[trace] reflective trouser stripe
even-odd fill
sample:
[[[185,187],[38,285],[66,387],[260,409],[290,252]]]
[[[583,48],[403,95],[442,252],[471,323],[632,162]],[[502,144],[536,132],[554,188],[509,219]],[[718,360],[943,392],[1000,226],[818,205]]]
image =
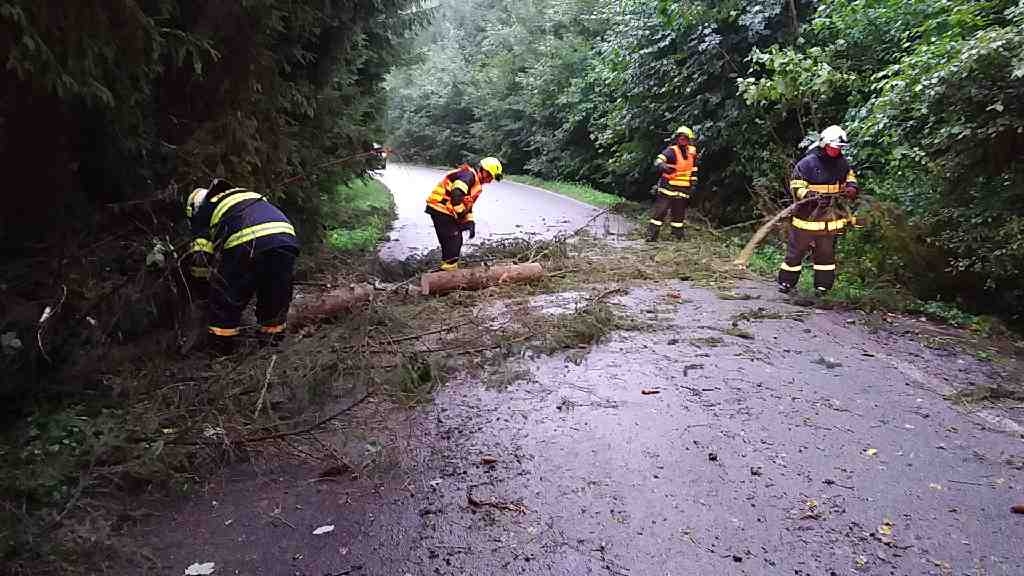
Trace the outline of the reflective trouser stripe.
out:
[[[670,197],[675,197],[690,198],[689,194],[683,192],[673,191],[665,188],[659,187],[658,192]]]
[[[792,220],[792,225],[796,228],[811,231],[825,231],[838,230],[846,227],[847,219],[842,219],[831,221],[808,221],[793,217]]]
[[[190,273],[193,277],[202,279],[206,279],[210,278],[211,273],[211,269],[208,267],[195,267],[190,267]]]
[[[286,328],[286,323],[282,323],[282,324],[263,326],[260,327],[260,332],[268,334],[275,334],[283,332]]]
[[[684,223],[682,222],[673,222],[669,225],[672,227],[677,228],[682,228],[684,227]]]
[[[817,271],[832,271],[836,270],[836,264],[814,264],[813,269]]]
[[[292,225],[286,222],[268,222],[239,230],[226,239],[223,249],[228,249],[243,243],[251,241],[264,236],[281,233],[295,236],[295,231]]]
[[[218,336],[236,336],[240,332],[238,328],[226,328],[211,326],[209,326],[208,329],[211,334]]]
[[[792,272],[800,272],[802,269],[802,265],[791,266],[783,262],[780,266],[781,270]]]
[[[649,223],[655,226],[659,226],[659,227],[663,225],[663,221],[654,219],[653,218],[649,220]]]

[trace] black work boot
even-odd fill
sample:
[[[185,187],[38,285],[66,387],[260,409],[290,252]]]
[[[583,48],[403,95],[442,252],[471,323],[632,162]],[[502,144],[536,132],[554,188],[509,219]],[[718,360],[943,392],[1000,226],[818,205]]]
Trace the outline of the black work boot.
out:
[[[646,242],[656,242],[660,231],[660,226],[649,224],[647,233]]]
[[[780,293],[787,294],[791,292],[794,286],[791,284],[784,282],[778,282],[778,290]]]
[[[673,228],[672,233],[675,240],[681,241],[685,241],[686,237],[686,233],[684,228]]]

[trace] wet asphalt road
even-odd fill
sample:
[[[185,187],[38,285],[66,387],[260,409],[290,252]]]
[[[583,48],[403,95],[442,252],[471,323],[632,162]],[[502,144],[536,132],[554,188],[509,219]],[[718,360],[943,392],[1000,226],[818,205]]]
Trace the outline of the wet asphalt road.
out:
[[[584,354],[528,357],[519,365],[531,375],[499,391],[468,377],[444,387],[431,405],[406,411],[377,400],[362,405],[342,435],[349,449],[381,453],[376,475],[316,481],[318,469],[284,465],[230,470],[141,536],[169,574],[180,574],[191,562],[217,562],[217,574],[528,575],[959,575],[1018,576],[1024,573],[1024,516],[1011,514],[1009,506],[1024,500],[1024,430],[1004,413],[958,407],[943,397],[954,386],[998,380],[1000,367],[961,353],[924,346],[903,325],[871,326],[863,314],[805,309],[788,304],[763,283],[746,282],[739,289],[756,300],[721,300],[715,293],[677,281],[636,286],[615,300],[625,314],[660,325],[655,331],[621,332]],[[537,309],[571,310],[575,295],[536,297]],[[757,310],[761,320],[738,321],[742,336],[725,334],[736,314]],[[311,531],[327,523],[335,531],[316,537]]]
[[[464,254],[478,243],[514,237],[534,239],[550,238],[561,232],[572,231],[586,224],[602,210],[578,201],[529,186],[503,181],[484,185],[482,195],[475,205],[476,238],[471,241],[465,233]],[[445,170],[391,163],[386,170],[378,172],[378,177],[391,191],[396,202],[397,218],[388,239],[379,249],[380,256],[387,260],[400,260],[438,248],[438,242],[429,216],[424,213],[426,199],[429,193],[445,174]],[[602,235],[621,233],[629,230],[627,225],[620,218],[604,215],[591,222],[591,227]]]

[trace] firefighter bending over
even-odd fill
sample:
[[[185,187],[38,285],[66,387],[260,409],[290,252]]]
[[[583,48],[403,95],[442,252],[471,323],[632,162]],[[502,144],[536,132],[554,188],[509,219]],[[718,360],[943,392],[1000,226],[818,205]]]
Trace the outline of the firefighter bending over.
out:
[[[791,177],[790,190],[797,201],[812,199],[797,207],[792,218],[788,241],[787,253],[778,273],[779,292],[788,293],[797,285],[805,256],[812,251],[815,294],[822,295],[833,287],[836,275],[835,238],[855,223],[846,203],[855,201],[859,193],[856,177],[842,151],[848,144],[846,131],[834,125],[823,130],[816,146],[796,164]]]
[[[471,239],[475,237],[475,223],[473,213],[473,205],[481,194],[483,185],[503,179],[503,170],[500,161],[492,156],[481,159],[476,169],[465,163],[447,174],[434,188],[427,199],[425,212],[431,216],[441,249],[441,270],[457,270],[463,242],[462,231],[468,231]]]
[[[678,239],[684,238],[684,219],[691,195],[694,191],[697,179],[697,148],[689,143],[696,137],[690,127],[680,126],[673,135],[674,144],[664,149],[655,160],[655,167],[662,173],[657,188],[657,196],[649,221],[647,241],[656,242],[660,231],[666,221],[670,222],[673,236]]]
[[[279,341],[284,335],[287,315],[293,295],[293,270],[299,247],[294,228],[283,213],[257,193],[237,187],[222,179],[215,179],[209,189],[198,188],[187,198],[186,211],[194,239],[188,258],[194,263],[189,272],[195,277],[209,277],[209,335],[212,351],[223,354],[232,353],[239,332],[242,312],[255,294],[256,298],[256,315],[261,336],[265,341]],[[212,270],[202,265],[204,261],[217,263]]]

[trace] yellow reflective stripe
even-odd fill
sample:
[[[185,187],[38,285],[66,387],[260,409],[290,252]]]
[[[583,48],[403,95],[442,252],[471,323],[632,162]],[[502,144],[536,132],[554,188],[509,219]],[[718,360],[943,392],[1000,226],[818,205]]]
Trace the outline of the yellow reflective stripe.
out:
[[[244,192],[230,196],[218,204],[211,217],[210,227],[215,228],[227,210],[242,201],[253,199],[262,199],[262,196],[253,192]]]
[[[689,194],[682,192],[674,191],[659,187],[658,190],[661,193],[667,196],[673,197],[677,197],[690,198]]]
[[[780,266],[781,270],[792,272],[800,272],[802,269],[802,265],[791,266],[783,262]]]
[[[673,222],[669,225],[672,227],[677,228],[682,228],[684,227],[684,223],[680,222]]]
[[[817,264],[813,265],[813,270],[824,271],[832,271],[836,270],[836,265],[832,264],[822,265]]]
[[[807,188],[811,191],[822,193],[836,193],[840,192],[840,184],[809,184]]]
[[[190,267],[190,273],[194,278],[209,279],[212,270],[208,267]]]
[[[475,221],[474,214],[470,211],[465,217],[466,222],[471,222]]]
[[[282,332],[286,329],[287,323],[283,323],[276,325],[261,326],[259,330],[261,333],[268,334],[277,334]]]
[[[850,169],[846,178],[846,182],[851,183],[856,183],[857,179],[852,169],[851,170]]]
[[[665,155],[661,154],[659,154],[656,159],[662,163],[663,163],[667,162],[667,158]]]
[[[273,234],[282,233],[289,234],[294,236],[295,232],[293,226],[286,222],[268,222],[243,229],[231,235],[226,241],[224,245],[224,249],[228,249],[243,243],[251,241],[257,238]]]
[[[797,228],[810,231],[815,231],[838,230],[844,228],[847,222],[846,219],[841,219],[827,222],[819,221],[807,221],[794,217],[792,220],[792,225]]]
[[[235,336],[239,334],[240,330],[237,328],[224,328],[212,326],[208,326],[208,331],[212,334],[218,336]]]
[[[452,182],[451,186],[453,189],[457,189],[461,190],[465,193],[468,193],[469,189],[468,185],[464,181],[460,180],[456,180]]]
[[[214,246],[212,242],[204,238],[195,238],[192,242],[189,252],[195,252],[214,253]]]
[[[209,200],[212,202],[216,202],[227,195],[231,194],[236,192],[246,190],[243,188],[232,188],[218,194]]]
[[[661,226],[663,225],[663,221],[654,219],[653,218],[649,220],[649,223],[654,225],[657,226]]]

